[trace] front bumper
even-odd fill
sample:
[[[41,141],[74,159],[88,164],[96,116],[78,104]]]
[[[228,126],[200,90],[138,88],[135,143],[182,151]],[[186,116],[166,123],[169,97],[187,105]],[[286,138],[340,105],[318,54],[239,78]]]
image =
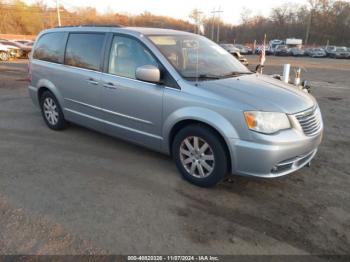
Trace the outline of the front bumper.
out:
[[[300,131],[295,129],[291,129],[282,132],[274,137],[270,136],[271,141],[262,140],[259,142],[246,141],[238,139],[231,139],[230,150],[231,148],[231,153],[232,173],[234,174],[269,178],[283,176],[298,170],[310,162],[317,152],[318,147],[321,142],[323,134],[323,128],[315,136],[306,136]]]
[[[339,54],[335,55],[335,58],[340,59],[344,59],[349,58],[349,55],[342,55]]]

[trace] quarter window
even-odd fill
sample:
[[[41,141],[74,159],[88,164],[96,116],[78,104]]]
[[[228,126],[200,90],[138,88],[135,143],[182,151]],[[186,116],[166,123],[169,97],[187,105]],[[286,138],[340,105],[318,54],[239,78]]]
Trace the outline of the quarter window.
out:
[[[65,60],[65,64],[77,67],[98,71],[100,68],[101,59],[104,40],[105,34],[87,33],[71,33],[69,36],[66,49]]]
[[[146,48],[138,41],[134,39],[128,37],[118,36],[114,36],[111,47],[109,62],[108,73],[120,76],[129,78],[136,79],[135,74],[138,67],[145,65],[153,65],[159,67],[159,66],[156,60]]]
[[[58,32],[56,33],[48,33],[41,36],[37,43],[33,54],[33,58],[36,59],[52,62],[57,63],[62,63],[65,43],[65,33],[63,32]]]

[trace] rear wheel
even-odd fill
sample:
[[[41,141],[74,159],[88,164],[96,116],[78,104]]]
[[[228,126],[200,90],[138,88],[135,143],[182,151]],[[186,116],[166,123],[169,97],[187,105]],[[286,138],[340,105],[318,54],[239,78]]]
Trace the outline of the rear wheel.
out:
[[[44,120],[48,127],[54,130],[61,130],[65,128],[66,126],[66,121],[65,121],[63,113],[59,104],[55,96],[49,91],[45,91],[41,96],[40,101],[42,115],[44,119]]]
[[[177,166],[183,177],[190,182],[198,186],[205,187],[210,187],[215,185],[223,179],[227,172],[228,162],[224,146],[218,136],[211,130],[205,126],[197,124],[199,125],[191,125],[184,128],[178,132],[174,139],[172,150],[173,156]]]
[[[9,54],[8,53],[4,51],[0,51],[0,61],[8,61],[9,59]]]

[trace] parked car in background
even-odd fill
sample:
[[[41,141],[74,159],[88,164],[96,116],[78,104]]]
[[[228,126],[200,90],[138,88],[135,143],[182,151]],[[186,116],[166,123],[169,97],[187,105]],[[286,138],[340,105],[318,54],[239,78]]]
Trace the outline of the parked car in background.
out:
[[[21,48],[17,47],[17,44],[14,43],[10,41],[6,40],[0,40],[0,43],[3,45],[8,46],[11,51],[10,52],[11,56],[15,58],[21,58],[23,56],[23,52]]]
[[[305,55],[306,56],[310,56],[311,52],[311,50],[314,48],[306,48],[304,49]]]
[[[8,44],[8,41],[6,40],[0,40],[0,44],[3,46],[7,48],[9,56],[9,58],[17,58],[21,57],[21,50],[17,47],[14,45]]]
[[[254,74],[214,42],[202,36],[182,31],[152,28],[138,28],[84,27],[80,26],[44,30],[37,38],[29,64],[29,93],[32,100],[41,110],[43,119],[48,127],[54,130],[64,129],[68,121],[171,155],[179,171],[185,179],[196,185],[206,187],[213,186],[231,174],[271,178],[286,175],[302,168],[313,159],[322,140],[323,124],[320,109],[315,98],[299,89],[265,75]],[[115,157],[115,161],[123,162],[122,158]]]
[[[325,53],[326,51],[327,56],[330,56],[330,52],[331,53],[335,52],[336,48],[336,46],[326,46],[325,48],[324,46]]]
[[[243,65],[248,66],[248,60],[242,55],[241,54],[238,48],[237,48],[232,44],[223,43],[219,45],[231,54],[243,64]]]
[[[24,45],[32,44],[35,42],[31,40],[15,40],[13,41]]]
[[[289,49],[287,45],[278,45],[275,47],[274,54],[276,56],[289,56]]]
[[[275,39],[269,41],[268,48],[266,48],[266,54],[269,55],[274,55],[275,51],[275,48],[279,45],[283,45],[286,43],[283,40]]]
[[[246,55],[247,54],[252,53],[252,49],[244,46],[245,45],[239,44],[234,44],[234,47],[238,48],[240,52],[240,54]]]
[[[244,47],[247,49],[248,53],[246,54],[250,54],[248,55],[253,54],[253,49],[251,47],[247,46]]]
[[[346,47],[342,47],[332,46],[331,48],[329,47],[326,48],[327,52],[329,57],[334,58],[349,58],[350,54],[350,53]]]
[[[308,56],[315,58],[322,58],[327,57],[327,55],[326,51],[322,48],[312,48],[308,49],[308,53],[307,51]]]
[[[27,41],[26,43],[22,43],[14,41],[9,41],[16,46],[21,49],[22,53],[22,57],[28,57],[28,54],[31,52],[32,48],[33,42]]]
[[[26,44],[23,44],[19,42],[6,40],[0,40],[1,43],[7,45],[19,48],[18,55],[17,53],[17,58],[24,57],[28,57],[28,55],[30,52],[32,48],[32,46],[28,45],[29,43],[33,44],[30,42],[26,42]]]
[[[268,55],[273,55],[274,51],[274,48],[270,46],[267,46],[265,50],[265,54]]]
[[[294,47],[290,49],[290,55],[298,57],[300,56],[304,56],[305,55],[305,51],[303,49],[296,47]]]
[[[8,61],[11,55],[10,56],[10,51],[8,47],[3,45],[0,42],[0,61]]]

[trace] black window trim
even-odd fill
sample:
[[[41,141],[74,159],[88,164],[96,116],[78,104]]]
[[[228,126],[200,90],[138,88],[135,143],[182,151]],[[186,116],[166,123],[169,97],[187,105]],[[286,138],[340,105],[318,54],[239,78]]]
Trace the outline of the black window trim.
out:
[[[69,31],[67,34],[67,36],[64,50],[63,61],[62,65],[79,69],[91,71],[96,72],[103,72],[104,56],[107,40],[107,32],[93,31]],[[99,34],[104,35],[104,38],[101,50],[100,56],[100,60],[99,69],[97,70],[87,68],[79,67],[71,65],[65,63],[66,57],[66,52],[69,39],[69,38],[71,34]]]
[[[181,89],[177,82],[171,74],[161,62],[158,58],[146,44],[136,37],[132,35],[123,33],[121,32],[111,32],[107,38],[105,52],[104,57],[103,70],[102,72],[106,74],[111,75],[118,77],[122,77],[130,80],[139,81],[140,80],[127,77],[119,76],[108,72],[109,66],[110,55],[114,36],[118,36],[122,37],[129,38],[136,41],[142,45],[153,57],[156,61],[161,67],[161,70],[166,72],[170,77],[172,86],[170,86],[163,83],[159,83],[158,85],[161,85],[167,88],[181,90]],[[150,82],[141,81],[145,83],[149,83]]]

